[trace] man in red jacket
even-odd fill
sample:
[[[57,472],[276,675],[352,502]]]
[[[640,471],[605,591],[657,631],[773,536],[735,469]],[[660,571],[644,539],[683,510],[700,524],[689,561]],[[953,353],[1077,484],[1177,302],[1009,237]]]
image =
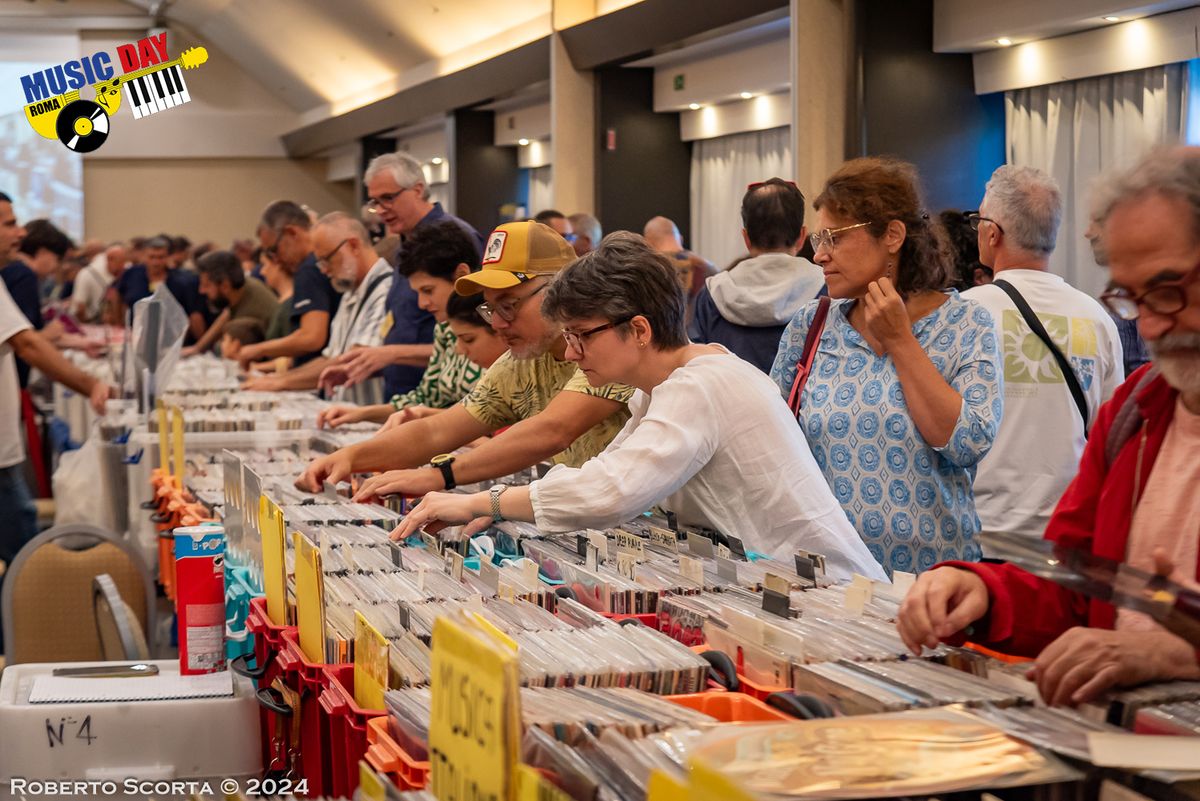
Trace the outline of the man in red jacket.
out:
[[[1103,299],[1112,311],[1125,319],[1136,319],[1154,361],[1134,373],[1099,412],[1075,479],[1067,489],[1047,527],[1045,536],[1146,570],[1162,572],[1170,563],[1178,567],[1177,579],[1200,578],[1200,162],[1199,148],[1174,148],[1157,151],[1111,183],[1101,204],[1102,236],[1110,257],[1111,284]],[[1038,657],[1030,675],[1046,703],[1071,705],[1091,700],[1110,688],[1171,679],[1200,679],[1197,650],[1143,616],[1083,597],[1007,564],[947,563],[923,574],[904,600],[897,624],[905,643],[914,650],[963,636],[1005,652]]]

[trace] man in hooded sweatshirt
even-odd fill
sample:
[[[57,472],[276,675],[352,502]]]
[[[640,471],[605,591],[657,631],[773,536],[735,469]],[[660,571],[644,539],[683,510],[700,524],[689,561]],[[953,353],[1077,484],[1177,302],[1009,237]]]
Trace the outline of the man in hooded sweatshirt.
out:
[[[797,255],[807,234],[804,224],[804,197],[794,183],[771,177],[768,181],[749,185],[742,202],[743,237],[750,256],[728,270],[708,278],[696,301],[695,314],[689,329],[689,337],[696,343],[718,343],[769,374],[785,326],[799,308],[816,297],[825,284],[821,267]]]

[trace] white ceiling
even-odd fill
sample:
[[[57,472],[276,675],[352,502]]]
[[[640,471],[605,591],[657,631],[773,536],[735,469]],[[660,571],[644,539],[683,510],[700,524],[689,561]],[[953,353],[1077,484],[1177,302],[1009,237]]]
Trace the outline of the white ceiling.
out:
[[[186,27],[202,43],[210,44],[235,62],[294,111],[303,112],[358,96],[380,85],[402,79],[406,70],[469,48],[502,32],[551,14],[551,0],[379,0],[85,0],[0,0],[0,30],[52,30],[73,24],[77,29],[118,27],[128,17],[130,28],[144,27],[154,17],[163,25]]]

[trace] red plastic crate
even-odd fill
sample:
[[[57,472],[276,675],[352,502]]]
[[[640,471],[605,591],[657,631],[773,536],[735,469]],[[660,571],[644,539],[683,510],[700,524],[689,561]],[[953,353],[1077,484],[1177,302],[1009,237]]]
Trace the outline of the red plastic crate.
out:
[[[276,658],[284,684],[300,695],[300,742],[297,749],[297,770],[300,776],[308,780],[309,795],[331,795],[331,746],[320,706],[319,696],[325,690],[328,679],[326,669],[333,666],[307,661],[300,646],[297,630],[283,631],[283,645]]]
[[[646,626],[656,630],[658,629],[658,617],[657,613],[651,613],[649,614],[605,614],[604,617],[619,623],[625,620],[635,619]]]
[[[380,773],[387,775],[400,790],[420,790],[425,788],[428,781],[430,766],[429,761],[417,761],[404,751],[390,735],[388,716],[368,720],[367,737],[369,743],[365,758],[370,766]]]
[[[695,710],[711,716],[724,723],[754,723],[788,721],[795,720],[785,712],[772,708],[762,701],[747,694],[736,692],[714,691],[690,694],[666,696],[666,700]]]
[[[322,716],[326,722],[330,747],[330,769],[332,796],[349,798],[353,796],[359,782],[359,760],[363,758],[368,749],[367,724],[370,719],[386,715],[386,710],[367,710],[357,705],[354,696],[354,665],[337,665],[326,668],[327,685],[320,695],[319,700]]]
[[[266,666],[265,672],[257,681],[258,689],[269,688],[281,672],[281,667],[276,658],[283,646],[283,636],[286,631],[295,631],[295,627],[274,625],[268,614],[265,596],[250,599],[245,628],[253,635],[255,666]],[[263,764],[270,765],[276,755],[272,751],[272,743],[279,734],[276,729],[279,722],[278,716],[264,708],[260,708],[260,728],[263,740],[262,744]]]

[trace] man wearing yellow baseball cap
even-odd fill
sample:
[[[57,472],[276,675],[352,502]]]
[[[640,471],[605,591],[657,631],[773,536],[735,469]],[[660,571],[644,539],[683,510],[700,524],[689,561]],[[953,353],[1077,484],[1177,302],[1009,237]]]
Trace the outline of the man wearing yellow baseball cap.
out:
[[[338,482],[357,472],[390,471],[365,482],[355,499],[394,494],[418,495],[508,475],[547,459],[576,468],[604,449],[630,417],[626,406],[633,389],[619,383],[593,387],[574,363],[565,359],[566,345],[560,326],[546,320],[540,313],[542,293],[556,274],[576,258],[573,248],[549,226],[532,221],[503,224],[491,233],[484,250],[481,270],[459,278],[454,288],[459,295],[484,294],[478,311],[507,343],[510,350],[493,364],[463,402],[436,416],[415,420],[314,461],[296,483],[301,488],[316,492],[324,481]],[[448,455],[455,449],[509,425],[504,434],[458,457]]]

